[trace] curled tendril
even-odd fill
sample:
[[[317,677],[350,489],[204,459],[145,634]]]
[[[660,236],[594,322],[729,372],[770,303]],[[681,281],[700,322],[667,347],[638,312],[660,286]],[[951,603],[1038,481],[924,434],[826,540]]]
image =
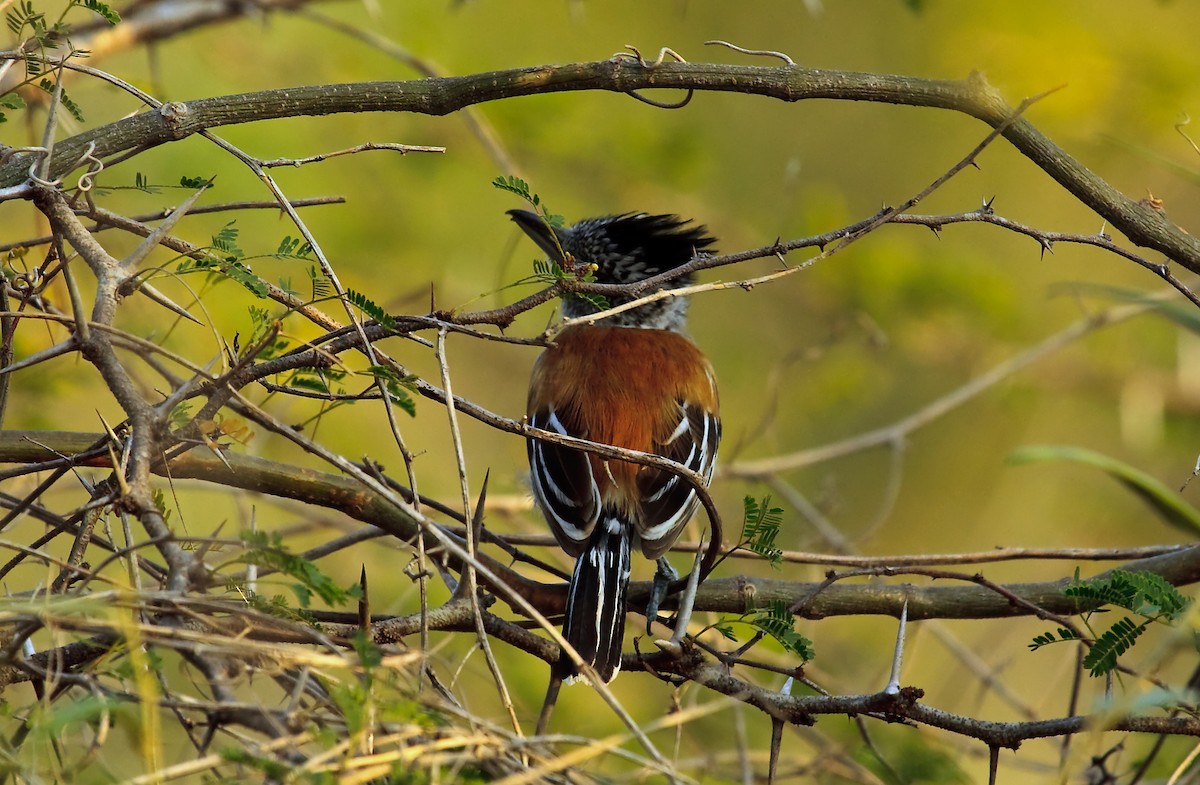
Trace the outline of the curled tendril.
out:
[[[673,50],[667,47],[661,48],[657,57],[654,61],[647,61],[638,48],[632,45],[626,45],[627,52],[618,52],[613,55],[613,60],[620,60],[625,59],[634,60],[647,70],[653,70],[662,64],[668,55],[678,62],[683,63],[687,62],[683,57]],[[694,95],[694,89],[688,89],[684,98],[677,102],[667,103],[648,98],[634,91],[628,91],[627,94],[637,100],[655,107],[665,109],[679,109],[689,104]]]
[[[36,170],[49,151],[46,147],[38,146],[26,146],[24,147],[12,147],[4,149],[0,156],[0,163],[6,163],[17,155],[24,153],[32,154],[32,160],[28,172],[28,179],[35,184],[48,187],[58,186],[62,181],[47,181],[38,176]]]
[[[661,48],[655,61],[647,61],[643,56],[638,48],[632,45],[626,45],[625,48],[630,52],[619,52],[614,55],[614,59],[636,59],[642,67],[651,70],[658,67],[663,63],[666,56],[669,55],[678,62],[683,63],[687,62],[685,59],[673,50],[667,47]]]
[[[23,296],[27,296],[36,293],[41,284],[43,279],[40,268],[35,268],[34,270],[23,272],[17,272],[10,278],[10,285],[12,289]]]
[[[76,167],[86,163],[88,167],[87,171],[80,177],[77,184],[80,191],[86,194],[91,190],[94,184],[94,179],[104,168],[104,163],[94,155],[96,145],[94,141],[89,143],[88,147],[75,164]]]

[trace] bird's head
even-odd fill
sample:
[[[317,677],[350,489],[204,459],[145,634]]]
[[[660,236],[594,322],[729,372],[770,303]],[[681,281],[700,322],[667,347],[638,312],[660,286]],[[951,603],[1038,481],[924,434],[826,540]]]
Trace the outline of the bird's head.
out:
[[[524,210],[509,210],[508,214],[552,260],[567,270],[578,270],[581,264],[591,270],[597,283],[614,284],[635,283],[682,266],[715,242],[705,228],[673,215],[651,215],[644,213],[632,213],[582,220],[567,228],[552,227],[537,214]],[[686,306],[685,299],[676,297],[659,300],[606,318],[600,324],[677,330],[682,328]],[[563,297],[563,315],[569,318],[598,312],[594,302],[569,293]],[[693,282],[693,275],[688,274],[673,279],[663,285],[664,289],[680,288]],[[614,306],[631,301],[629,297],[610,297],[609,302]]]

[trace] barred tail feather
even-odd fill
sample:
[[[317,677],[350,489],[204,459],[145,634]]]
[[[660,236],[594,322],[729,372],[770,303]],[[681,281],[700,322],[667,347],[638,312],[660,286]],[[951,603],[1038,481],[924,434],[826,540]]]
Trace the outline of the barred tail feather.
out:
[[[584,550],[577,559],[569,590],[563,634],[566,639],[605,682],[611,682],[619,672],[626,616],[625,605],[630,574],[632,527],[615,516],[607,515],[601,517]],[[579,675],[570,657],[564,652],[560,661],[560,671],[569,682]]]

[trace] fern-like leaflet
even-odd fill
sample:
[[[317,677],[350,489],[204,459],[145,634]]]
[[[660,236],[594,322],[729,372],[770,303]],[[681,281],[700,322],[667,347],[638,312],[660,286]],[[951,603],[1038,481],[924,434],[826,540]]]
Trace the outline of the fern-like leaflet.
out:
[[[760,501],[748,495],[743,498],[744,511],[741,541],[741,546],[766,558],[774,569],[779,569],[782,564],[782,550],[775,545],[783,520],[783,508],[771,507],[771,496],[766,496]]]
[[[1102,676],[1112,671],[1117,665],[1118,658],[1131,648],[1153,622],[1170,624],[1178,620],[1191,602],[1161,576],[1151,572],[1114,569],[1104,575],[1082,581],[1077,570],[1073,581],[1064,589],[1064,593],[1090,609],[1084,615],[1085,621],[1104,606],[1118,607],[1143,617],[1140,622],[1124,616],[1098,635],[1082,661],[1093,676]],[[1056,632],[1043,633],[1033,638],[1028,648],[1035,650],[1047,645],[1078,639],[1074,632],[1060,627]]]
[[[1118,657],[1132,647],[1139,636],[1147,629],[1149,622],[1136,623],[1127,617],[1123,617],[1100,636],[1084,657],[1083,663],[1093,677],[1104,675],[1116,667]]]
[[[390,400],[412,417],[416,416],[415,402],[409,392],[417,390],[414,376],[401,376],[395,373],[392,369],[385,366],[372,366],[368,369],[376,378],[387,393]]]
[[[331,284],[327,277],[314,266],[310,266],[307,271],[310,282],[313,302],[328,297],[332,293],[333,289]]]
[[[394,330],[396,326],[395,322],[385,310],[361,293],[354,290],[346,290],[346,299],[370,318],[374,320],[389,330]]]
[[[793,629],[795,620],[786,601],[782,600],[772,600],[765,609],[760,610],[748,620],[757,629],[769,635],[782,645],[786,650],[806,661],[813,659],[815,655],[811,641]]]

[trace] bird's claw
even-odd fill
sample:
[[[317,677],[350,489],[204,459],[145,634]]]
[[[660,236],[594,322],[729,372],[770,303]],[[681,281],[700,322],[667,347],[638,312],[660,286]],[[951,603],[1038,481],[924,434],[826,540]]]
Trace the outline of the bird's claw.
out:
[[[669,591],[671,584],[679,579],[679,574],[665,557],[657,560],[657,569],[653,580],[651,592],[646,611],[647,627],[647,634],[651,634],[651,625],[657,617],[659,608]]]

